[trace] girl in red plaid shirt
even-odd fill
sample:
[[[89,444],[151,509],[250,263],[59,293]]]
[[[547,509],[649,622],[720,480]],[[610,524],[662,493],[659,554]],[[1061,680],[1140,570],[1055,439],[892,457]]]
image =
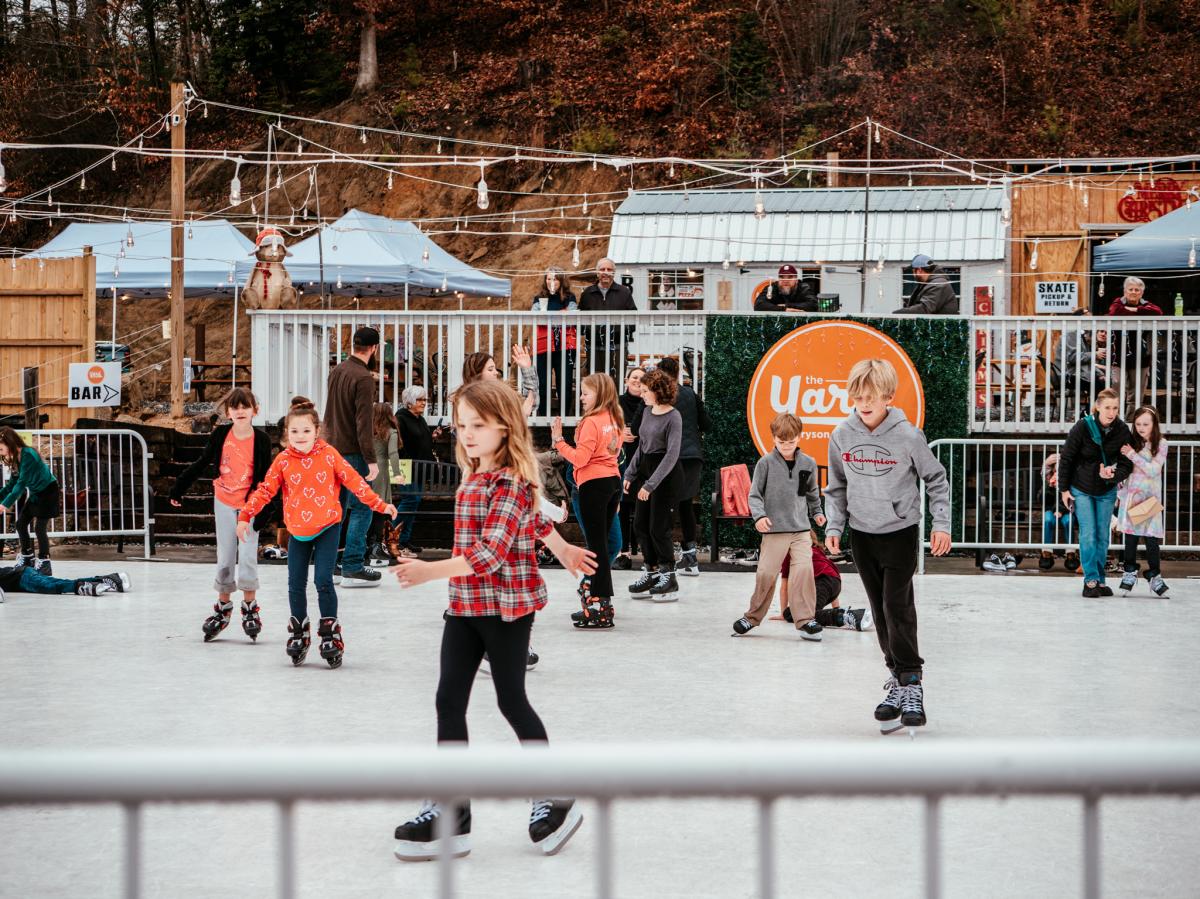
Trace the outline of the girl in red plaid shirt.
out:
[[[550,522],[538,513],[538,473],[527,423],[518,394],[504,382],[484,379],[462,387],[455,396],[453,417],[457,435],[457,459],[465,475],[456,497],[454,550],[450,559],[434,562],[402,558],[394,569],[402,588],[442,578],[450,579],[450,605],[446,612],[440,656],[440,676],[436,699],[439,744],[468,742],[466,714],[471,688],[485,653],[489,657],[499,708],[523,743],[546,743],[546,730],[524,691],[530,630],[536,612],[547,604],[547,592],[537,567],[535,544],[540,539],[575,577],[595,573],[595,555],[565,542]],[[445,827],[452,856],[461,857],[470,853],[471,814],[469,801],[449,810],[428,801],[414,818],[396,828],[396,857],[408,861],[435,859],[442,849],[435,837],[438,819],[445,813],[451,816]],[[583,818],[572,798],[534,800],[529,827],[530,838],[547,854],[557,853],[578,828]]]

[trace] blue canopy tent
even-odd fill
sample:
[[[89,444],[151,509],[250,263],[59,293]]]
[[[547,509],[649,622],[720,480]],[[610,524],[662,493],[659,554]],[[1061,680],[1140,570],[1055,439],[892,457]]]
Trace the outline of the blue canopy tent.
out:
[[[479,271],[446,252],[412,223],[371,214],[356,209],[288,249],[292,254],[284,262],[294,284],[307,292],[323,283],[326,292],[347,296],[374,296],[464,294],[505,297],[511,295],[511,282]],[[244,278],[252,267],[253,261],[249,259],[238,272]]]
[[[96,286],[98,296],[111,295],[114,287],[119,294],[137,297],[162,296],[169,290],[171,277],[170,222],[142,222],[72,223],[38,250],[28,254],[25,258],[52,258],[79,256],[85,246],[90,246],[96,258]],[[253,243],[226,220],[202,220],[185,224],[184,245],[184,296],[205,296],[233,294],[237,269],[254,249]]]
[[[1200,204],[1193,203],[1138,227],[1093,250],[1093,270],[1097,272],[1119,271],[1124,272],[1151,270],[1155,271],[1170,270],[1182,271],[1197,270],[1196,258],[1197,248],[1200,243]]]

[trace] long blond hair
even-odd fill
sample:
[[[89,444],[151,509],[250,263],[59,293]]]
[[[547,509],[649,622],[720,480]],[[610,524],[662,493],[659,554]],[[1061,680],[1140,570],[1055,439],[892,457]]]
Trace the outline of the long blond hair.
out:
[[[596,395],[593,408],[582,417],[586,418],[598,414],[605,413],[609,415],[616,427],[616,435],[608,447],[609,452],[615,454],[620,447],[621,440],[620,435],[624,428],[623,413],[614,381],[608,374],[596,372],[588,375],[582,379],[582,386],[589,388]]]
[[[530,484],[535,511],[539,500],[540,478],[528,424],[518,394],[504,381],[479,380],[462,386],[455,394],[452,415],[453,424],[458,428],[460,404],[466,403],[483,418],[500,426],[506,434],[494,460],[499,468],[507,468]],[[459,465],[465,472],[473,473],[478,470],[478,460],[469,458],[460,440],[456,447],[456,458]]]

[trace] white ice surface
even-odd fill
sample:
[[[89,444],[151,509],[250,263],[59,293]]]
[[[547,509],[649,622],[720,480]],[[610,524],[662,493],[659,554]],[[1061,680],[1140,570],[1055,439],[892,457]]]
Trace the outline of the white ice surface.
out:
[[[229,766],[254,766],[256,746],[333,744],[430,745],[435,737],[434,704],[444,584],[339,591],[348,653],[343,668],[330,672],[314,651],[299,671],[285,657],[286,568],[262,566],[264,634],[252,645],[235,621],[216,643],[204,645],[199,626],[213,602],[211,565],[131,562],[133,593],[92,599],[9,594],[0,608],[0,747],[242,747],[211,760],[214,783]],[[603,762],[605,741],[792,739],[906,740],[878,737],[871,714],[885,676],[874,634],[827,630],[824,643],[806,643],[781,621],[732,639],[729,625],[743,613],[753,575],[709,573],[681,581],[682,602],[661,605],[618,598],[615,630],[581,633],[568,624],[576,599],[567,574],[547,571],[552,600],[533,631],[542,662],[529,677],[529,693],[553,741],[596,742],[579,760],[580,781]],[[1200,694],[1195,685],[1198,622],[1196,581],[1175,580],[1169,600],[1153,598],[1142,583],[1130,599],[1083,600],[1072,578],[940,576],[918,582],[929,728],[921,737],[1200,736]],[[856,800],[785,800],[777,808],[778,896],[920,896],[922,892],[921,805],[917,800]],[[623,897],[757,896],[756,810],[750,801],[620,802],[614,808],[617,894]],[[1080,808],[1072,799],[961,799],[943,803],[944,896],[1051,897],[1079,895]],[[276,888],[276,817],[271,805],[147,806],[143,840],[145,896],[269,897]],[[113,807],[0,808],[0,897],[120,896],[121,812]],[[436,894],[435,865],[398,863],[391,855],[392,830],[418,803],[301,804],[297,811],[299,891],[307,897],[431,896]],[[1200,896],[1200,802],[1116,799],[1101,803],[1105,897]],[[528,841],[526,803],[476,801],[473,853],[456,867],[461,897],[580,897],[594,895],[594,833],[587,822],[559,856],[544,859]],[[496,708],[490,680],[479,679],[469,718],[473,742],[511,744],[514,737]],[[55,562],[56,574],[71,577],[99,571],[84,562]],[[850,574],[843,598],[862,606],[862,585]],[[804,765],[804,758],[781,753],[761,765]],[[632,573],[616,573],[619,592]]]

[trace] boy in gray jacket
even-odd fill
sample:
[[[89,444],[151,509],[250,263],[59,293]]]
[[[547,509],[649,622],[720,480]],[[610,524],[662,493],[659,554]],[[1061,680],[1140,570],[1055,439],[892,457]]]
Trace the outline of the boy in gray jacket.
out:
[[[770,425],[775,448],[756,463],[749,495],[749,509],[762,539],[754,592],[747,613],[733,624],[734,635],[742,635],[760,624],[769,612],[776,579],[785,556],[790,557],[791,573],[788,583],[788,605],[794,623],[804,640],[821,641],[822,626],[816,622],[816,594],[812,557],[811,521],[824,526],[815,459],[797,450],[797,442],[802,432],[802,423],[796,416],[785,413],[777,416]]]
[[[848,521],[854,532],[854,559],[869,599],[879,641],[890,676],[884,685],[885,696],[874,712],[882,733],[926,724],[921,681],[923,660],[918,653],[917,622],[912,581],[920,548],[918,528],[922,513],[919,484],[924,479],[933,520],[931,546],[934,555],[945,555],[950,549],[950,489],[944,468],[930,450],[921,431],[909,423],[902,410],[890,407],[898,386],[896,370],[887,360],[862,360],[851,369],[846,388],[855,409],[830,435],[827,496],[829,519],[825,546],[833,553],[839,552],[842,534]]]

